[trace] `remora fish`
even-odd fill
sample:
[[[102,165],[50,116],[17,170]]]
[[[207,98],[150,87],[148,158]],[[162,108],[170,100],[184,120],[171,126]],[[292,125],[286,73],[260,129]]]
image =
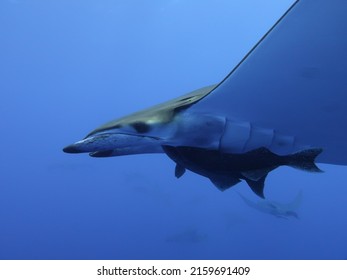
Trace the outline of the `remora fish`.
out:
[[[250,180],[250,176],[244,176],[255,171],[252,167],[254,156],[249,161],[249,155],[257,153],[261,149],[271,155],[257,166],[257,170],[269,170],[279,164],[272,162],[283,156],[287,158],[296,157],[297,164],[303,166],[307,164],[313,167],[313,161],[318,154],[317,162],[333,164],[347,165],[347,134],[346,130],[347,110],[347,84],[345,80],[347,73],[347,60],[345,59],[347,47],[347,2],[339,0],[300,0],[295,3],[232,71],[222,82],[192,92],[184,96],[117,120],[109,122],[88,134],[84,139],[64,148],[66,153],[88,153],[94,157],[106,157],[146,153],[168,153],[174,160],[179,161],[173,151],[179,151],[181,172],[186,168],[210,178],[223,169],[223,160],[233,158],[233,166],[237,166],[236,157],[244,167],[241,173],[240,169],[230,170],[231,177],[235,178],[228,183],[230,187],[241,179]],[[215,165],[203,166],[200,161],[211,151]],[[300,163],[300,154],[311,154],[311,158],[304,157]],[[191,154],[194,150],[194,158],[199,160],[192,161]],[[258,179],[262,183],[265,173]],[[191,147],[186,151],[179,147]],[[258,189],[257,194],[262,196],[262,192]],[[228,186],[224,181],[223,190]],[[191,162],[186,166],[187,158]],[[314,168],[310,171],[319,171]]]
[[[279,156],[264,148],[259,148],[242,154],[220,153],[219,151],[188,147],[181,147],[163,146],[164,151],[172,160],[176,162],[175,176],[178,178],[184,174],[186,168],[198,174],[209,178],[214,185],[219,189],[223,191],[238,183],[244,179],[256,195],[264,198],[263,192],[265,179],[269,172],[280,166],[286,165],[303,170],[313,172],[322,172],[314,163],[315,157],[321,153],[321,149],[308,149],[291,155],[283,156]]]

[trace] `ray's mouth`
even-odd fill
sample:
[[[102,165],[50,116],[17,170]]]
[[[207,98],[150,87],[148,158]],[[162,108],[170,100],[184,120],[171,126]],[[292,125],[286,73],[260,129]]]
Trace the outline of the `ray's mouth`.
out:
[[[93,157],[106,157],[113,153],[118,149],[129,149],[148,145],[148,144],[152,145],[155,141],[160,141],[161,139],[157,137],[136,135],[124,133],[108,133],[106,134],[101,134],[84,138],[84,139],[73,144],[71,144],[63,148],[63,152],[72,154],[83,153],[89,153]]]
[[[77,146],[74,144],[70,144],[72,145],[69,145],[63,148],[63,152],[72,154],[79,153],[83,153],[83,151],[82,151],[75,147]]]
[[[107,150],[103,151],[98,151],[89,153],[89,156],[94,157],[109,157],[114,154],[114,150]]]

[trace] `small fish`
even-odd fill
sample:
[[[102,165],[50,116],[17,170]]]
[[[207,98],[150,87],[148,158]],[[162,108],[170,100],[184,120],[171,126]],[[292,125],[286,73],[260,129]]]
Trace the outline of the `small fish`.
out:
[[[175,176],[179,179],[185,172],[185,168],[191,171],[207,178],[219,189],[223,191],[244,180],[249,186],[255,194],[264,199],[264,184],[268,173],[280,166],[284,165],[311,172],[323,172],[314,164],[314,159],[321,153],[321,149],[309,149],[291,155],[281,156],[275,154],[265,148],[261,148],[241,154],[221,153],[217,151],[198,148],[186,147],[179,147],[163,146],[164,151],[172,160],[176,162]]]

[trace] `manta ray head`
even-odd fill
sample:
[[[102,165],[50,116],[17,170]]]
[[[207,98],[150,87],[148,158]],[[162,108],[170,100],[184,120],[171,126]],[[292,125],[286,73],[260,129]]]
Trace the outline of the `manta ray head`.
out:
[[[67,153],[88,153],[94,157],[105,157],[134,154],[153,153],[163,153],[162,145],[183,145],[182,140],[195,144],[205,145],[209,145],[210,137],[206,138],[206,133],[202,130],[206,125],[213,127],[211,123],[211,117],[207,116],[207,120],[200,116],[190,115],[184,113],[186,109],[209,93],[215,86],[210,86],[192,92],[183,96],[147,109],[107,123],[89,133],[85,138],[70,145],[62,150]],[[199,135],[194,138],[187,137],[187,135]],[[218,126],[218,130],[221,131],[223,124]],[[212,117],[212,123],[216,119]],[[219,117],[216,122],[220,122]],[[182,137],[183,133],[185,137]]]
[[[168,116],[164,114],[150,115],[142,114],[133,115],[110,122],[98,128],[91,132],[83,139],[75,143],[64,148],[64,152],[71,153],[88,153],[94,157],[104,157],[143,153],[154,153],[161,152],[161,143],[165,141],[165,139],[171,136],[174,131],[174,125],[169,120]]]

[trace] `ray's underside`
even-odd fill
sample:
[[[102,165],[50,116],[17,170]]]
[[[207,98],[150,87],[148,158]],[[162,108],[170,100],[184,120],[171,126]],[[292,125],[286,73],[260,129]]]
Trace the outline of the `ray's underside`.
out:
[[[347,2],[342,0],[301,0],[295,2],[292,6],[221,83],[196,90],[184,96],[108,123],[94,130],[83,139],[64,148],[65,153],[88,153],[94,157],[104,157],[146,153],[166,153],[176,164],[176,177],[182,176],[187,169],[210,179],[219,189],[224,190],[243,180],[247,183],[256,194],[262,197],[265,179],[268,173],[283,164],[308,171],[320,172],[313,162],[347,165],[347,84],[345,80],[347,72]]]

